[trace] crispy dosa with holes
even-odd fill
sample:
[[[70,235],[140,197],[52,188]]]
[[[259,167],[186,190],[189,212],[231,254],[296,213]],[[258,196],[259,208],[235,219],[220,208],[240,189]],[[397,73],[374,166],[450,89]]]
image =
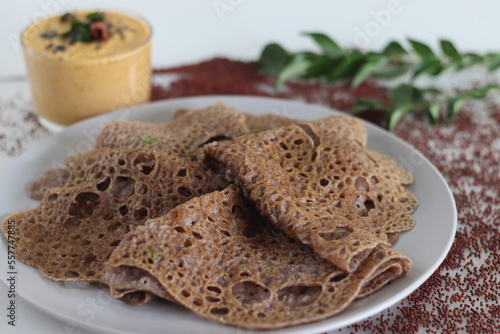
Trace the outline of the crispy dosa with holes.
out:
[[[286,126],[293,124],[297,124],[301,122],[294,119],[279,115],[271,114],[255,115],[249,114],[245,114],[245,123],[250,133],[255,133],[269,130]]]
[[[252,133],[259,132],[281,127],[290,125],[300,123],[301,121],[295,119],[280,115],[276,114],[263,114],[259,115],[249,114],[244,113],[245,121],[246,127],[247,125],[248,132]],[[177,110],[174,114],[174,120],[183,117],[195,109],[187,109],[183,108]]]
[[[58,187],[63,187],[66,183],[70,175],[68,168],[56,168],[44,172],[40,178],[28,184],[26,188],[27,195],[31,198],[41,200],[47,189]]]
[[[292,238],[312,247],[319,255],[346,271],[353,272],[377,245],[389,245],[388,236],[411,228],[414,223],[411,214],[419,204],[416,199],[402,184],[409,181],[405,172],[395,173],[396,166],[388,162],[380,155],[375,155],[364,147],[363,126],[360,120],[347,116],[335,116],[324,119],[239,137],[227,142],[214,142],[204,147],[205,162],[218,172],[226,173],[226,177],[241,186],[245,194],[270,221]],[[344,123],[353,123],[348,126]]]
[[[58,281],[84,281],[100,283],[106,283],[102,278],[102,269],[106,260],[125,235],[149,218],[157,217],[192,198],[222,188],[208,170],[201,174],[199,169],[174,156],[166,156],[155,151],[141,150],[98,149],[67,158],[66,163],[70,174],[65,187],[48,189],[38,207],[34,209],[14,214],[8,217],[6,221],[12,220],[16,221],[17,257],[23,262],[39,268],[45,276]],[[4,234],[8,226],[4,223]]]
[[[218,191],[195,198],[177,207],[164,216],[151,220],[128,235],[114,251],[106,264],[106,278],[112,287],[121,287],[142,272],[144,283],[135,287],[149,290],[152,282],[159,285],[178,302],[204,317],[228,324],[250,329],[272,329],[317,321],[337,314],[357,298],[376,291],[388,282],[404,275],[410,267],[410,260],[404,255],[384,245],[377,245],[367,258],[363,260],[355,271],[347,273],[314,253],[310,248],[287,237],[270,224],[263,222],[250,203],[240,195],[239,189],[234,185],[222,191]]]
[[[106,283],[102,279],[103,263],[125,235],[149,218],[157,217],[189,199],[227,186],[228,182],[221,177],[204,168],[196,158],[202,146],[213,138],[231,138],[247,132],[242,113],[220,104],[197,110],[193,110],[171,123],[160,125],[120,121],[112,122],[105,126],[97,140],[98,149],[67,158],[65,162],[67,168],[48,171],[40,179],[29,186],[28,192],[35,197],[44,196],[38,208],[15,214],[7,218],[15,220],[18,228],[19,259],[40,269],[45,276],[60,281],[85,281],[97,283],[105,288]],[[138,292],[134,295],[125,288],[113,295],[130,300],[149,299],[149,295]],[[159,289],[156,294],[166,298]]]
[[[194,162],[198,162],[198,154],[200,147],[214,140],[229,139],[248,133],[243,114],[221,103],[217,103],[209,107],[187,111],[170,123],[154,124],[121,120],[108,123],[102,130],[96,141],[96,148],[148,149],[154,149],[166,155],[175,155],[180,158],[185,158]]]
[[[198,153],[203,145],[213,140],[230,139],[248,132],[244,115],[236,110],[220,103],[205,108],[190,110],[176,117],[172,123],[154,124],[121,120],[109,122],[104,126],[96,140],[96,148],[109,148],[133,150],[154,150],[166,156],[182,161],[192,169],[198,168],[197,175],[204,174],[204,170],[198,160]],[[67,183],[70,178],[75,181],[75,174],[71,175],[63,167],[45,172],[38,180],[30,183],[27,188],[27,192],[30,197],[40,200],[47,189],[78,184],[75,182]],[[224,182],[221,178],[218,182]]]

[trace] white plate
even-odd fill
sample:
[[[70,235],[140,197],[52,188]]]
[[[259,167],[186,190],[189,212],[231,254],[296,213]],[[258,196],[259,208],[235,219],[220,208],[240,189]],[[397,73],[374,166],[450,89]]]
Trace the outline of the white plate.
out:
[[[277,331],[272,333],[318,333],[336,329],[361,320],[385,309],[404,298],[421,285],[436,269],[443,260],[452,244],[456,228],[456,211],[453,197],[444,179],[433,165],[416,150],[393,135],[367,122],[368,147],[391,157],[400,165],[413,173],[415,181],[409,188],[421,202],[414,215],[416,222],[415,228],[402,234],[395,248],[409,256],[414,264],[408,275],[366,298],[355,302],[340,314],[327,320]],[[4,218],[9,213],[35,207],[37,202],[26,197],[24,187],[28,182],[35,179],[44,171],[50,168],[60,166],[66,156],[91,149],[98,132],[106,122],[119,118],[159,123],[171,120],[173,112],[180,108],[199,108],[221,101],[244,112],[257,114],[272,113],[300,119],[316,119],[328,116],[335,112],[328,108],[291,101],[267,98],[228,96],[211,96],[175,99],[148,104],[104,115],[81,122],[49,138],[16,160],[0,177],[2,196],[0,200],[0,217]],[[200,318],[182,307],[158,301],[137,308],[128,306],[85,284],[75,286],[56,283],[42,277],[38,271],[17,261],[17,291],[24,298],[44,311],[62,320],[99,332],[122,333],[207,333],[252,333],[248,331],[220,325]],[[7,248],[5,238],[0,238],[0,276],[5,282],[7,270]]]

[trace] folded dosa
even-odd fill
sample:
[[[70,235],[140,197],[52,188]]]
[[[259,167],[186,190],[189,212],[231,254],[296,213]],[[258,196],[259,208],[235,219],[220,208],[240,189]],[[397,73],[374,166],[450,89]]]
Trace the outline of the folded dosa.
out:
[[[411,265],[410,259],[399,252],[380,244],[363,260],[355,271],[347,273],[315,254],[310,248],[287,237],[273,226],[263,221],[256,213],[251,204],[241,196],[238,188],[234,185],[222,191],[218,191],[195,198],[177,207],[164,216],[151,220],[128,235],[124,241],[117,247],[106,264],[106,277],[113,288],[118,288],[142,271],[145,281],[142,288],[147,290],[152,281],[159,285],[178,302],[202,316],[228,324],[251,329],[272,329],[317,321],[337,314],[357,298],[376,291],[387,283],[405,274]]]
[[[388,245],[388,235],[406,230],[414,226],[411,214],[417,206],[417,200],[402,184],[409,181],[405,172],[392,173],[396,167],[380,155],[375,155],[364,147],[366,136],[361,121],[349,116],[333,116],[325,119],[242,136],[229,141],[212,143],[204,147],[205,163],[216,171],[226,173],[226,177],[241,186],[246,196],[255,203],[259,211],[290,237],[310,246],[321,256],[346,271],[352,272],[377,245]]]

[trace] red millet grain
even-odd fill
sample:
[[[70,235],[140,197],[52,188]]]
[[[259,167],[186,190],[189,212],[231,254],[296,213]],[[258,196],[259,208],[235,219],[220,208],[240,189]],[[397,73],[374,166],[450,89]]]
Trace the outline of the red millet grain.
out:
[[[277,90],[274,86],[274,79],[257,73],[255,62],[247,62],[233,61],[221,58],[217,58],[197,64],[168,69],[159,69],[154,71],[155,75],[168,74],[178,75],[178,79],[173,82],[167,87],[156,85],[153,79],[152,100],[157,100],[178,97],[206,95],[242,95],[265,96],[301,100],[306,102],[317,103],[341,110],[346,110],[352,106],[356,98],[362,97],[367,98],[372,98],[387,102],[386,90],[373,82],[366,82],[358,87],[355,91],[350,91],[350,83],[324,85],[318,82],[290,82]],[[382,124],[385,120],[383,113],[370,113],[365,115],[376,123]]]

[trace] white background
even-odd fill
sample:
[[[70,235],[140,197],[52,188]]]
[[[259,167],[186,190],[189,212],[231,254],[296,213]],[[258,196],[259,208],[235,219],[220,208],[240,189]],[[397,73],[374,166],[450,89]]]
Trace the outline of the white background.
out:
[[[356,45],[367,49],[380,47],[391,39],[403,39],[410,36],[436,46],[438,38],[445,37],[455,42],[460,49],[471,51],[487,51],[500,49],[500,2],[491,0],[477,1],[466,0],[442,1],[422,0],[418,1],[404,0],[362,0],[354,1],[310,0],[306,1],[276,0],[169,0],[159,1],[141,0],[104,1],[90,0],[83,1],[71,0],[37,0],[7,1],[3,0],[0,11],[0,76],[5,77],[24,75],[24,66],[18,42],[19,36],[25,26],[31,22],[52,15],[81,8],[92,9],[116,9],[139,14],[150,21],[154,29],[153,66],[172,66],[196,62],[216,56],[221,56],[244,60],[256,59],[264,45],[271,41],[278,41],[291,50],[314,47],[307,37],[300,36],[300,32],[319,31],[327,33],[344,45]],[[367,35],[360,44],[361,34]],[[392,14],[389,8],[396,8]]]

